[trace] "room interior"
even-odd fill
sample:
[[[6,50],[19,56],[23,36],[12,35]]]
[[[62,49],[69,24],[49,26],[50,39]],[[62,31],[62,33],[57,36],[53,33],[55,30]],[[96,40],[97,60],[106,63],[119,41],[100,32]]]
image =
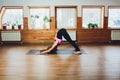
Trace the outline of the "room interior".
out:
[[[46,0],[36,0],[32,1],[28,0],[11,0],[1,0],[0,5],[0,80],[57,80],[120,80],[120,69],[119,71],[120,63],[120,22],[119,17],[120,9],[120,0],[107,0],[103,1],[93,0],[52,0],[54,1]],[[60,53],[56,54],[52,54],[38,55],[35,53],[39,53],[41,49],[44,49],[53,44],[57,31],[62,28],[65,28],[68,32],[72,40],[76,42],[81,50],[82,54],[77,56],[70,51],[74,49],[64,38],[62,44],[57,48]],[[33,54],[29,54],[30,51]]]

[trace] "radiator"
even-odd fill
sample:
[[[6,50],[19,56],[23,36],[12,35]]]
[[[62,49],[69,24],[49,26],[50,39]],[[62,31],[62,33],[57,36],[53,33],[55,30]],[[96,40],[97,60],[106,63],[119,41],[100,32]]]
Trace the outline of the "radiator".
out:
[[[111,33],[111,40],[120,40],[120,30],[112,30]]]
[[[1,31],[1,41],[21,41],[21,36],[20,31]]]

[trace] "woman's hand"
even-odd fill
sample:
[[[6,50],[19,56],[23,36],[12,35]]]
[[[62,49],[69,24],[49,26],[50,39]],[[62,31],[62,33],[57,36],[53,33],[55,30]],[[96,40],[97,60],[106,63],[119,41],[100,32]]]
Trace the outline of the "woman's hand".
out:
[[[50,52],[49,50],[44,50],[39,52],[41,53],[39,54],[46,54]]]
[[[55,41],[52,46],[49,47],[45,50],[40,51],[40,54],[46,54],[50,52],[56,48],[57,50],[58,43],[59,42]]]

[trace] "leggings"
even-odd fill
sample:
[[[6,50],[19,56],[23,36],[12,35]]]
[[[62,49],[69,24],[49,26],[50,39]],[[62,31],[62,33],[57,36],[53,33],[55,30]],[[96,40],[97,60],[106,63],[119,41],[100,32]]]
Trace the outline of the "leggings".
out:
[[[80,50],[78,46],[75,42],[75,41],[72,40],[67,31],[63,28],[61,29],[57,32],[57,38],[62,39],[62,35],[75,49],[75,51],[79,51]]]

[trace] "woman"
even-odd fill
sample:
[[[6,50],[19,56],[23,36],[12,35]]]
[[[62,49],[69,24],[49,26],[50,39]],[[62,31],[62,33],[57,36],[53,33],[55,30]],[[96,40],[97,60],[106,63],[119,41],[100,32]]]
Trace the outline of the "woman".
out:
[[[67,31],[65,31],[67,30],[63,28],[61,29],[57,32],[56,38],[55,36],[55,41],[52,46],[48,47],[47,49],[41,50],[41,54],[50,53],[51,52],[55,52],[56,51],[58,46],[62,43],[62,35],[75,49],[75,54],[81,54],[80,50],[76,43],[73,41],[72,40]]]

